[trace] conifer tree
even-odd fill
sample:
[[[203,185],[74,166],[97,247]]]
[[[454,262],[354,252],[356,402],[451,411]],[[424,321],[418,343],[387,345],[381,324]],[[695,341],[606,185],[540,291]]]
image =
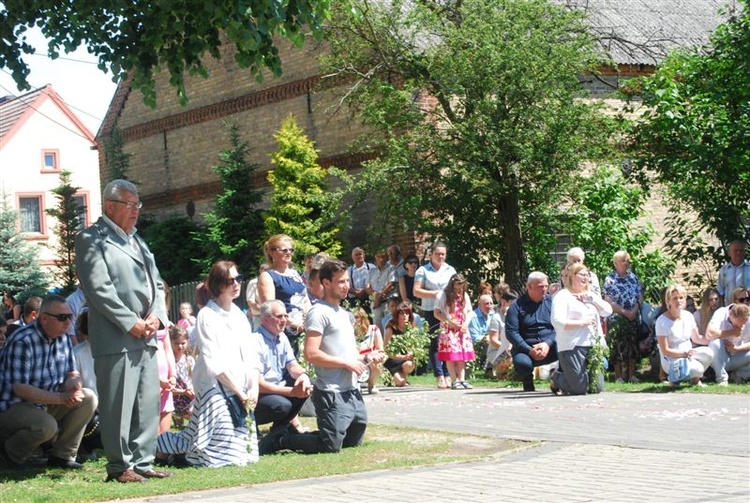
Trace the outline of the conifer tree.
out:
[[[207,232],[194,234],[194,238],[201,243],[205,251],[204,258],[200,262],[206,273],[214,261],[224,259],[234,261],[243,274],[251,274],[256,271],[261,259],[261,241],[263,230],[262,210],[257,207],[264,196],[253,177],[259,165],[248,161],[250,149],[248,143],[240,138],[238,125],[230,122],[224,122],[231,147],[219,152],[220,164],[213,167],[222,182],[223,192],[217,196],[214,210],[205,215]]]
[[[274,190],[271,200],[271,206],[264,216],[266,232],[268,236],[280,233],[287,234],[294,240],[297,258],[323,251],[337,257],[342,251],[341,243],[337,238],[339,231],[337,213],[339,217],[340,197],[332,192],[327,191],[326,177],[332,172],[318,165],[318,152],[314,147],[314,143],[304,135],[303,131],[291,115],[283,121],[280,131],[274,136],[280,148],[272,156],[272,162],[276,167],[268,172],[268,179]],[[335,169],[332,173],[341,176]]]
[[[57,200],[57,205],[53,208],[47,209],[46,213],[57,220],[54,228],[57,239],[57,243],[52,247],[57,256],[57,265],[54,277],[62,288],[65,294],[72,293],[77,283],[75,272],[75,257],[74,242],[76,234],[81,230],[82,224],[80,216],[86,209],[80,207],[74,196],[81,188],[71,185],[71,172],[63,170],[60,174],[60,185],[52,190]]]

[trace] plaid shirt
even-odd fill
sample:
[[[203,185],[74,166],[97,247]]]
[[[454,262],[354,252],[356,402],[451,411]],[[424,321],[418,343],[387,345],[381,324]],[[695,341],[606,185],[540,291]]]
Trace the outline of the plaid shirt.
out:
[[[44,335],[38,321],[16,330],[8,340],[0,355],[0,412],[7,410],[10,406],[24,401],[13,393],[13,384],[28,384],[47,391],[57,391],[64,382],[68,373],[75,370],[75,366],[70,338],[65,334],[55,339],[50,339]],[[45,405],[36,404],[40,409]]]

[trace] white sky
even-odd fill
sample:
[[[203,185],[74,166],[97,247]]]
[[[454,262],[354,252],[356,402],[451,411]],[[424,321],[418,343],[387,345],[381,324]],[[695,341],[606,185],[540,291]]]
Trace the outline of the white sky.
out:
[[[62,53],[58,59],[50,60],[46,54],[46,41],[38,31],[31,31],[27,39],[37,50],[36,55],[29,55],[24,58],[32,71],[27,79],[33,90],[50,84],[76,115],[90,130],[94,134],[96,134],[116,89],[116,84],[112,82],[110,74],[100,71],[96,65],[97,59],[86,51],[85,47],[80,47],[76,52],[68,54]],[[0,67],[0,96],[14,95],[18,96],[29,91],[19,91],[8,69]]]

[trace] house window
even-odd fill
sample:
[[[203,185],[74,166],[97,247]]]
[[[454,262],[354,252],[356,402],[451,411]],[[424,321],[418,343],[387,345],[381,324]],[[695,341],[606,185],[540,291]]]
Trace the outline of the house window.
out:
[[[81,230],[87,227],[87,222],[86,218],[87,212],[86,198],[82,195],[76,195],[72,197],[77,206],[78,210],[78,224],[77,229]]]
[[[60,171],[59,162],[59,154],[57,150],[43,150],[42,155],[43,162],[42,171]]]
[[[23,197],[19,198],[20,230],[26,233],[42,233],[42,204],[41,197],[37,196],[33,197]]]

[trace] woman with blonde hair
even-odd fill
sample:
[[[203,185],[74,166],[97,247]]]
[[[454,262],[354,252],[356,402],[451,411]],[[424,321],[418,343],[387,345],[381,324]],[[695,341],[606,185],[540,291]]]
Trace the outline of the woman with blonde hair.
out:
[[[605,277],[603,288],[604,298],[611,306],[614,313],[608,318],[609,336],[611,347],[611,361],[614,367],[615,374],[618,384],[627,381],[633,383],[640,382],[635,375],[636,362],[640,359],[640,350],[638,337],[640,321],[640,306],[643,301],[643,288],[637,276],[629,270],[631,262],[630,254],[626,251],[622,250],[615,253],[613,257],[614,271]]]
[[[291,343],[295,357],[298,353],[297,339],[304,329],[304,315],[310,307],[305,281],[295,268],[292,261],[294,250],[292,238],[282,233],[269,238],[264,245],[264,250],[268,266],[269,267],[258,276],[257,296],[259,306],[270,300],[279,300],[283,302],[286,308],[289,318],[285,332]]]
[[[458,273],[452,276],[444,289],[437,295],[434,315],[440,322],[440,330],[438,340],[438,348],[437,361],[445,361],[451,378],[451,389],[470,389],[474,387],[465,381],[465,363],[475,359],[473,342],[468,330],[469,319],[473,313],[471,301],[466,290],[467,281],[462,274]]]
[[[374,351],[383,351],[384,347],[383,338],[379,328],[375,325],[370,323],[370,319],[366,311],[362,308],[358,308],[354,313],[354,331],[359,347],[360,354],[365,354]],[[367,367],[367,375],[360,376],[360,380],[366,377],[367,385],[369,394],[377,394],[379,391],[376,385],[378,379],[380,375],[380,368],[378,363],[370,362]]]
[[[590,379],[597,379],[597,392],[602,391],[604,384],[603,374],[589,377],[588,370],[589,354],[593,346],[603,342],[603,335],[601,329],[600,318],[612,315],[612,307],[598,295],[590,291],[590,272],[581,262],[569,264],[565,289],[560,290],[552,299],[551,321],[555,329],[560,370],[552,374],[550,387],[553,393],[558,394],[582,395],[588,392]]]
[[[689,380],[695,385],[702,386],[701,378],[713,359],[713,352],[707,347],[692,348],[691,340],[698,335],[698,329],[692,314],[685,310],[687,293],[684,287],[680,285],[669,285],[664,292],[664,299],[667,310],[656,320],[655,329],[661,360],[661,367],[667,375],[670,383],[676,385],[683,381]]]

